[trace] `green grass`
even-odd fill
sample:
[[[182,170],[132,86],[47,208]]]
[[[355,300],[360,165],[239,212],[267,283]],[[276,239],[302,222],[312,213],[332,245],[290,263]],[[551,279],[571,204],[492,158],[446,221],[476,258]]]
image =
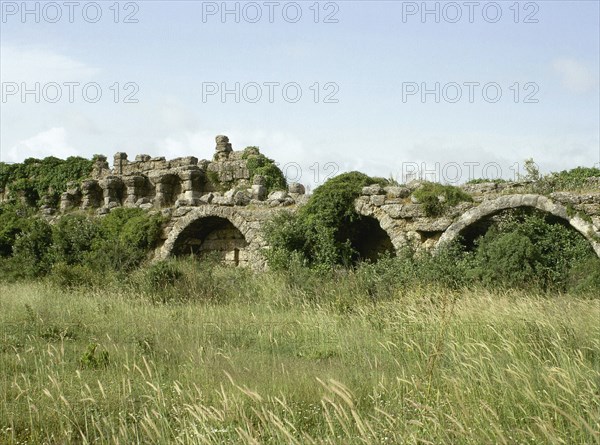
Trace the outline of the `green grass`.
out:
[[[312,444],[600,444],[600,299],[577,299],[569,295],[541,296],[514,291],[494,292],[470,289],[451,291],[425,287],[404,289],[377,303],[368,298],[350,276],[315,283],[315,292],[279,273],[255,274],[217,267],[209,287],[190,288],[187,300],[158,305],[156,296],[142,286],[107,284],[103,289],[59,289],[44,282],[0,285],[0,443],[5,444],[117,444]]]

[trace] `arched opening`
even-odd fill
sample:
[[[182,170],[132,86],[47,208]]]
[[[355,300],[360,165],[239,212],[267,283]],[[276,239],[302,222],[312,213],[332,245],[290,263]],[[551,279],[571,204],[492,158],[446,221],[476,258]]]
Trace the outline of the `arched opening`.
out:
[[[573,229],[586,239],[598,257],[600,257],[600,245],[597,232],[592,222],[579,214],[571,215],[568,209],[562,205],[554,202],[545,196],[537,195],[505,195],[490,201],[486,201],[467,211],[445,230],[436,245],[436,251],[460,237],[464,239],[467,246],[482,233],[486,233],[494,222],[493,218],[505,211],[524,209],[530,209],[542,212],[549,221],[563,225],[568,228]]]
[[[470,275],[486,284],[523,288],[530,286],[544,290],[565,291],[583,286],[588,286],[588,282],[584,275],[598,266],[598,258],[586,237],[573,227],[568,220],[558,215],[532,207],[524,206],[516,208],[497,210],[470,222],[458,234],[458,240],[466,247],[465,255],[460,257],[470,269]]]
[[[200,218],[188,225],[179,235],[174,245],[172,254],[176,256],[194,255],[198,256],[215,255],[225,264],[237,266],[246,266],[248,263],[248,243],[242,233],[228,219],[214,216],[207,216],[209,217]]]
[[[391,240],[386,231],[382,229],[379,221],[375,218],[368,216],[360,216],[359,218],[340,229],[340,234],[343,239],[348,239],[353,249],[356,253],[352,262],[369,261],[374,262],[378,260],[380,256],[385,255],[395,256],[395,250]]]
[[[522,207],[513,209],[504,209],[497,212],[485,216],[467,226],[459,232],[458,238],[468,251],[475,250],[477,240],[483,236],[493,227],[497,228],[501,227],[510,221],[514,224],[525,221],[529,217],[536,217],[552,225],[561,225],[571,232],[578,235],[583,239],[586,239],[570,225],[568,221],[550,213],[542,211],[532,207]]]

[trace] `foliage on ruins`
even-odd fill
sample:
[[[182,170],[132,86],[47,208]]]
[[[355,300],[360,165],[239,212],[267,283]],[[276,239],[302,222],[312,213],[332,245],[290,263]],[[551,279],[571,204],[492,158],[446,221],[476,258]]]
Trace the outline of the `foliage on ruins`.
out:
[[[471,202],[472,198],[469,194],[457,187],[449,185],[444,185],[437,183],[427,182],[414,191],[413,195],[423,206],[424,211],[427,216],[435,217],[443,214],[447,208],[454,206],[462,202]]]
[[[285,190],[287,185],[285,177],[282,172],[277,166],[274,160],[270,159],[264,155],[260,153],[258,147],[251,146],[245,148],[242,159],[246,160],[246,164],[250,174],[250,179],[257,175],[263,176],[265,180],[265,185],[268,193],[278,190]]]
[[[564,292],[568,290],[593,288],[600,289],[600,261],[586,240],[579,234],[562,224],[552,220],[548,215],[533,211],[520,210],[508,212],[492,224],[484,235],[477,239],[474,251],[466,255],[468,269],[466,274],[469,279],[487,286],[540,289]]]
[[[296,214],[285,214],[277,216],[266,229],[266,237],[271,248],[266,254],[272,267],[289,267],[292,260],[308,266],[328,268],[341,264],[348,266],[356,259],[357,253],[353,246],[354,241],[360,236],[360,224],[363,217],[357,213],[354,207],[354,201],[360,194],[363,187],[376,183],[387,186],[387,180],[379,178],[372,178],[360,172],[348,172],[330,179],[316,189],[307,202]]]
[[[27,203],[32,206],[37,205],[43,196],[48,196],[50,202],[56,204],[61,194],[66,190],[68,181],[79,181],[89,176],[92,170],[94,160],[90,160],[79,157],[70,157],[64,160],[53,157],[47,157],[43,159],[28,158],[22,163],[9,164],[0,162],[0,191],[9,189],[14,198],[17,193],[23,196]]]
[[[599,183],[600,179],[600,168],[592,167],[577,167],[569,170],[565,170],[558,172],[552,172],[542,176],[532,160],[527,160],[525,163],[526,173],[522,179],[535,182],[534,188],[538,193],[548,194],[555,191],[582,190],[591,189]],[[475,184],[490,183],[503,184],[508,182],[503,179],[492,179],[477,178],[469,180],[467,184]]]

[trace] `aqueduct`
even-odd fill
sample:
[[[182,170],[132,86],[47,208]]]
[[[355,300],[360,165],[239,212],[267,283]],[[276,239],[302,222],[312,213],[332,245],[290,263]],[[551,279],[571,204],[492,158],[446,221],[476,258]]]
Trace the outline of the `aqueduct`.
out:
[[[117,207],[135,207],[163,213],[168,219],[163,236],[164,242],[155,254],[157,258],[191,254],[216,253],[226,263],[262,268],[266,264],[261,251],[268,247],[262,236],[262,228],[277,212],[298,210],[308,198],[301,184],[288,184],[287,190],[268,190],[266,178],[254,171],[249,160],[262,156],[255,147],[250,147],[243,151],[233,151],[227,136],[218,136],[216,151],[211,161],[189,157],[170,160],[141,155],[131,162],[123,152],[115,155],[112,170],[104,157],[99,157],[95,162],[92,178],[81,183],[71,183],[61,198],[60,213],[76,209],[95,210],[100,216]],[[354,245],[362,257],[374,259],[380,251],[397,251],[407,246],[435,249],[457,238],[485,230],[485,226],[495,215],[511,209],[530,208],[543,212],[570,226],[587,239],[600,257],[600,178],[592,178],[585,192],[556,192],[545,195],[532,193],[535,184],[523,182],[475,184],[460,186],[473,200],[446,207],[440,216],[428,216],[424,207],[412,193],[423,185],[418,180],[401,186],[372,185],[364,188],[355,202],[355,209],[362,217]],[[42,207],[42,212],[51,215],[56,209]]]

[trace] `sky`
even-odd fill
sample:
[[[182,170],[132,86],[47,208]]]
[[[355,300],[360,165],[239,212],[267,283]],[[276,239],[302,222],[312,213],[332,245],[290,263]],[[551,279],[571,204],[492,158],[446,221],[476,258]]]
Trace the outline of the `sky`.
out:
[[[0,162],[20,162],[27,158],[105,155],[111,160],[115,152],[156,156],[213,158],[216,134],[228,134],[235,150],[253,145],[278,162],[290,180],[317,186],[333,175],[353,169],[402,181],[416,177],[456,184],[476,177],[513,179],[522,169],[524,159],[533,158],[544,173],[582,166],[600,166],[600,22],[600,1],[477,2],[317,1],[293,2],[111,1],[1,2],[0,37]]]

